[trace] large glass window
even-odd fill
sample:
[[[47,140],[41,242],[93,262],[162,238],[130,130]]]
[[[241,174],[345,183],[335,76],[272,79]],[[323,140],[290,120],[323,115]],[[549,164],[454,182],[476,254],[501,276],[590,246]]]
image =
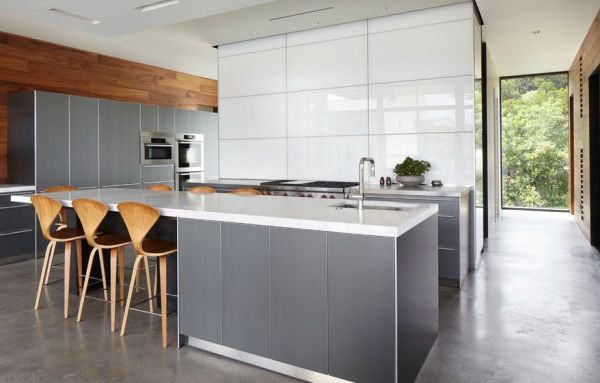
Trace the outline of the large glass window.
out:
[[[502,206],[508,208],[549,209],[568,210],[569,185],[568,118],[568,73],[560,73],[506,78],[501,78],[502,178]]]

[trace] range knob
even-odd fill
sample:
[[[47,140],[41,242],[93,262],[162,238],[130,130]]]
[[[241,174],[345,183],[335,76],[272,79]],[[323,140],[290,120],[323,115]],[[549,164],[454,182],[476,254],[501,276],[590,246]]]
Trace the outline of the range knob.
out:
[[[305,197],[305,194],[304,193],[300,193],[299,192],[298,197]]]
[[[288,196],[288,194],[289,193],[285,192],[281,195],[284,196]]]
[[[328,195],[323,194],[323,196],[322,194],[320,198],[325,199],[329,198],[326,196]]]
[[[314,196],[312,194],[308,194],[307,197],[309,198],[313,198]]]
[[[335,199],[337,198],[333,195],[331,195],[330,194],[329,199]]]

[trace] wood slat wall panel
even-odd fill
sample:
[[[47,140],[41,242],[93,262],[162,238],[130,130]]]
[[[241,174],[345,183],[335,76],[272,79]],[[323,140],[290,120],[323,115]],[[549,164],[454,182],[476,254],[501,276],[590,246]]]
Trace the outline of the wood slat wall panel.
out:
[[[574,139],[574,194],[575,220],[586,236],[590,238],[590,209],[589,186],[590,182],[589,165],[589,83],[588,78],[600,64],[600,10],[594,20],[577,54],[569,71],[569,94],[573,96],[574,102],[574,125],[573,129]],[[580,159],[580,152],[583,148],[583,181],[580,177],[581,164]],[[580,57],[582,61],[582,85],[580,81]],[[581,203],[581,189],[583,189],[583,203]]]
[[[6,94],[30,90],[40,90],[139,103],[153,104],[193,110],[217,107],[217,80],[210,79],[85,51],[11,34],[0,32],[0,183],[6,181],[7,171],[7,117]]]

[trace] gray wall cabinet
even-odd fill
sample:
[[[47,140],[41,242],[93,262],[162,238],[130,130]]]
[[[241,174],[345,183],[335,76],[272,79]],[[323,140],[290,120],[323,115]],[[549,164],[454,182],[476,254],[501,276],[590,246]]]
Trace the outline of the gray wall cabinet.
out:
[[[218,114],[216,113],[201,111],[192,111],[190,114],[190,133],[203,134],[204,136],[205,160],[205,166],[204,173],[206,179],[218,178],[219,174],[219,151]]]
[[[158,131],[160,132],[173,133],[175,130],[175,122],[174,118],[175,110],[176,109],[168,107],[160,106],[158,108]]]
[[[70,156],[70,184],[80,187],[98,187],[98,118],[99,99],[97,99],[74,96],[70,96],[70,106],[69,110],[70,122],[70,126],[69,130],[70,134],[69,144]]]
[[[182,110],[176,109],[174,113],[175,129],[175,133],[191,133],[190,120],[190,110]]]
[[[157,106],[149,105],[142,105],[140,110],[141,114],[141,130],[144,131],[159,132],[159,111]]]
[[[101,100],[99,108],[100,166],[100,186],[139,184],[140,180],[140,146],[139,140],[140,118],[140,109],[139,104],[135,104],[106,100]]]
[[[69,98],[67,95],[41,92],[36,92],[36,122],[37,126],[36,133],[36,189],[39,193],[48,187],[58,185],[69,185]]]

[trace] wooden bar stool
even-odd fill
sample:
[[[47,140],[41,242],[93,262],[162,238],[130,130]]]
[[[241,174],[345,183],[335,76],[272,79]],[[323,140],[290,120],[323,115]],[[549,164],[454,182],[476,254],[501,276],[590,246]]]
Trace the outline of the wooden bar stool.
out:
[[[35,208],[44,238],[49,241],[45,254],[34,308],[38,310],[43,285],[45,281],[50,258],[52,258],[57,243],[65,243],[64,278],[64,317],[68,318],[69,295],[70,273],[70,262],[72,242],[76,242],[77,257],[80,261],[82,248],[81,240],[85,237],[83,230],[76,228],[71,228],[63,227],[53,232],[49,231],[60,212],[62,207],[61,203],[48,197],[41,195],[36,195],[31,197],[31,201]]]
[[[167,267],[166,256],[174,253],[178,250],[176,244],[164,241],[149,239],[145,241],[145,237],[159,219],[160,215],[158,210],[150,206],[144,204],[133,202],[124,202],[117,205],[118,209],[127,227],[137,256],[135,261],[124,314],[121,330],[121,337],[125,334],[126,325],[137,272],[140,266],[140,262],[148,257],[158,258],[160,269],[161,311],[162,321],[162,338],[163,348],[167,347]]]
[[[78,312],[77,321],[81,320],[82,313],[90,277],[94,256],[99,253],[100,264],[102,275],[105,301],[107,300],[106,293],[105,270],[102,250],[110,250],[110,277],[111,285],[110,289],[111,295],[110,301],[111,307],[111,331],[115,332],[116,296],[116,290],[117,268],[119,266],[120,293],[122,301],[124,294],[124,252],[125,246],[131,244],[131,240],[128,236],[124,235],[105,233],[97,235],[98,228],[106,216],[109,210],[107,206],[101,202],[89,199],[77,199],[72,202],[74,208],[82,224],[88,244],[93,247],[88,264]],[[150,310],[153,312],[151,288],[149,287]],[[149,271],[146,272],[147,284],[150,286]]]
[[[214,188],[206,186],[195,186],[197,187],[193,187],[186,190],[188,192],[196,194],[209,193],[216,193],[216,191]]]
[[[55,186],[49,187],[43,190],[43,193],[63,192],[68,191],[73,191],[78,190],[78,187],[64,185]],[[64,228],[68,227],[68,217],[67,208],[62,207],[59,214],[59,219],[56,223],[57,229]],[[78,286],[80,293],[82,286],[82,266],[81,259],[77,258],[78,276]],[[53,263],[54,252],[52,252],[49,260],[49,264],[46,275],[44,283],[46,285],[48,284],[49,280],[50,273]]]
[[[235,189],[230,192],[231,194],[238,195],[249,196],[253,196],[264,195],[260,191],[255,189],[249,188],[238,188],[240,189]]]
[[[164,191],[166,192],[173,191],[172,187],[168,185],[164,184],[156,184],[146,187],[146,190],[151,191]]]

